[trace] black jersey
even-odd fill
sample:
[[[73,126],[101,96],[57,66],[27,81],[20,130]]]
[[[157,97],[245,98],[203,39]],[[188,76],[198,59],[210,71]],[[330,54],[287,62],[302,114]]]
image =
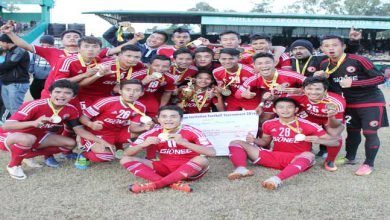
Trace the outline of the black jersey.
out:
[[[352,54],[348,54],[343,62],[335,72],[329,75],[329,81],[330,85],[329,90],[336,93],[341,94],[345,97],[347,104],[347,108],[351,104],[369,104],[374,105],[377,103],[381,105],[386,102],[385,101],[383,94],[377,85],[384,83],[385,78],[383,73],[376,69],[372,62],[368,59],[362,56]],[[353,81],[352,82],[352,86],[349,88],[341,88],[339,81],[346,76],[351,77]],[[321,64],[321,70],[326,70],[329,64],[329,70],[333,69],[336,65],[335,63],[329,63],[329,59],[325,59]]]
[[[323,55],[313,55],[313,56],[298,60],[299,69],[300,71],[298,72],[297,62],[297,60],[295,57],[291,57],[292,70],[295,71],[307,77],[312,77],[315,72],[320,70],[320,66],[321,62],[325,59],[327,59],[327,56]],[[309,60],[310,58],[310,62]]]

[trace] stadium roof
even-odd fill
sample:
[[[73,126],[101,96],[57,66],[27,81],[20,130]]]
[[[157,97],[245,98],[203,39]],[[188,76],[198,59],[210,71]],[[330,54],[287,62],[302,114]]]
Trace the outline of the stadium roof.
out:
[[[185,24],[199,24],[209,26],[258,26],[281,27],[306,27],[329,28],[349,28],[353,26],[356,28],[363,29],[388,30],[390,29],[390,16],[383,17],[375,16],[366,16],[320,15],[283,14],[244,13],[232,12],[204,12],[182,11],[133,11],[118,10],[114,11],[98,11],[84,12],[84,14],[94,14],[113,24],[119,21],[130,21],[136,23],[162,23]]]

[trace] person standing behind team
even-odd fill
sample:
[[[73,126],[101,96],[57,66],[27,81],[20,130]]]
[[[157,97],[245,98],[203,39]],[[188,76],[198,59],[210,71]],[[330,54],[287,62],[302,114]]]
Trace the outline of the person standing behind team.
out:
[[[29,73],[33,75],[34,79],[30,86],[30,90],[31,96],[35,99],[40,99],[41,95],[41,91],[43,90],[46,79],[51,71],[51,67],[49,63],[43,58],[36,54],[33,54],[31,60],[29,69]],[[54,46],[54,38],[49,35],[45,35],[40,38],[40,45],[45,48],[55,47]]]
[[[365,143],[365,160],[355,173],[358,176],[368,175],[372,173],[376,156],[380,145],[380,141],[377,132],[380,128],[389,126],[385,104],[384,95],[378,87],[378,85],[384,83],[384,74],[375,68],[372,62],[366,58],[358,55],[344,53],[345,45],[343,41],[339,36],[330,35],[324,37],[321,41],[321,49],[329,58],[325,60],[321,63],[321,71],[316,72],[314,75],[321,75],[327,77],[330,83],[330,89],[328,90],[344,95],[347,105],[346,112],[347,132],[348,136],[346,140],[346,157],[336,161],[336,164],[356,164],[355,159],[358,147],[361,141],[361,130],[366,140]]]

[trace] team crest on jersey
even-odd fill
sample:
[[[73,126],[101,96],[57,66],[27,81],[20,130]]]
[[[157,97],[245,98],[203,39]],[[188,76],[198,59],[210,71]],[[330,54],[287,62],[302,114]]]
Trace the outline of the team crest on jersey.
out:
[[[356,67],[352,66],[348,66],[346,69],[347,72],[352,73],[356,72]]]
[[[312,66],[308,66],[310,67],[307,67],[307,71],[310,72],[315,72],[317,70],[316,67]]]
[[[264,106],[266,108],[270,108],[272,106],[273,102],[271,101],[267,101],[269,100],[265,101]]]
[[[379,124],[380,123],[376,120],[374,120],[370,122],[369,121],[369,125],[372,127],[377,127]]]

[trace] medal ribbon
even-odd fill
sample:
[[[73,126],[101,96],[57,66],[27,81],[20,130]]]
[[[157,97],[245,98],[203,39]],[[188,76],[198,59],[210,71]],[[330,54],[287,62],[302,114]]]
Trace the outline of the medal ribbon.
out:
[[[271,84],[268,84],[266,79],[263,77],[262,76],[264,84],[269,87],[270,90],[275,89],[273,88],[280,84],[276,83],[278,76],[279,75],[277,70],[275,68],[275,72],[273,78],[271,82]]]
[[[305,75],[306,70],[308,65],[312,58],[312,56],[310,56],[308,60],[306,62],[303,67],[302,72],[301,72],[299,62],[297,58],[296,60],[296,72],[300,73],[300,74]]]
[[[118,60],[116,60],[116,81],[119,83],[121,80],[120,64]],[[133,69],[134,68],[130,67],[127,73],[126,79],[129,80],[131,79],[131,77]]]
[[[88,65],[86,65],[84,60],[80,54],[77,54],[78,59],[82,66],[82,67],[86,67],[89,68],[95,66],[96,66],[97,62],[96,59],[93,59],[92,63]]]
[[[222,88],[225,89],[230,85],[237,80],[238,82],[237,78],[238,80],[241,73],[242,65],[239,65],[239,66],[238,70],[234,73],[235,75],[235,77],[231,79],[231,81]],[[225,69],[225,76],[226,78],[226,73],[231,73],[229,72]]]
[[[280,123],[285,126],[286,126],[295,132],[295,133],[300,134],[301,134],[301,132],[299,128],[299,122],[297,118],[295,116],[294,122],[295,120],[296,128],[290,125],[290,123],[285,123],[280,120]]]
[[[183,77],[186,72],[187,72],[188,68],[184,69],[186,70],[181,71],[180,72],[176,66],[174,66],[173,69],[172,73],[174,74],[172,75],[176,75],[176,70],[179,74],[178,73],[179,77],[176,81],[177,82],[179,82]]]
[[[194,100],[197,108],[199,112],[200,112],[203,107],[205,104],[208,98],[208,92],[206,91],[204,96],[203,97],[202,103],[200,105],[198,98],[197,99],[197,94],[195,93],[193,97]]]
[[[141,116],[146,116],[146,114],[142,112],[137,108],[134,106],[134,104],[124,101],[121,97],[121,100],[125,105],[129,107],[138,114],[143,115]]]
[[[57,110],[55,109],[53,104],[50,100],[49,98],[48,100],[48,104],[50,108],[53,112],[54,117],[55,116],[58,116],[60,112],[64,107],[65,106],[63,106]]]
[[[330,57],[328,60],[328,62],[329,62],[327,67],[325,71],[326,73],[330,75],[330,74],[334,73],[338,69],[345,59],[347,55],[345,54],[347,53],[343,53],[343,54],[339,60],[338,61],[336,65],[333,69],[329,70],[329,67],[331,63]]]

